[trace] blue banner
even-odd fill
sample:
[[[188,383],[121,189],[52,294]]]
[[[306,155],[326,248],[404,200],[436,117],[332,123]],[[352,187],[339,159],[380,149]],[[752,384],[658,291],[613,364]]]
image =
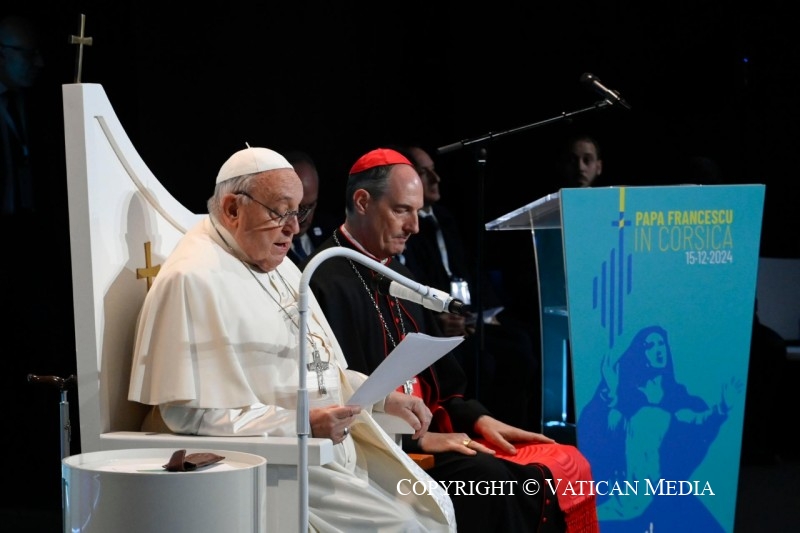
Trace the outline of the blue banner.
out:
[[[680,531],[733,532],[750,342],[752,329],[764,192],[764,185],[624,187],[561,190],[560,196],[578,448],[591,460],[594,479],[590,489],[596,494],[602,532],[658,533]]]

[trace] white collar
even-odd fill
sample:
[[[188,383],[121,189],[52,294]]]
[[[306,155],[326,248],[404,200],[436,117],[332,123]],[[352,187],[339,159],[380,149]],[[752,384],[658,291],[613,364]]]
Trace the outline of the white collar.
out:
[[[387,264],[388,258],[380,260],[375,256],[364,248],[350,233],[346,228],[343,223],[339,228],[346,237],[354,244],[357,249],[367,256],[374,260],[378,261],[383,264]]]

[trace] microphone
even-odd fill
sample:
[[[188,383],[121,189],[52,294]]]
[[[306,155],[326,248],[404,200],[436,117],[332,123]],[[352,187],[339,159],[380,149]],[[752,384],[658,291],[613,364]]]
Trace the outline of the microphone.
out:
[[[452,297],[446,292],[422,285],[420,286],[427,291],[425,295],[421,294],[380,274],[373,278],[372,285],[374,290],[383,295],[388,295],[417,303],[428,309],[439,312],[446,312],[460,315],[465,312],[464,303],[461,301]]]
[[[613,104],[619,105],[628,110],[631,110],[631,106],[621,97],[618,91],[611,90],[602,84],[602,82],[591,73],[583,73],[580,79],[580,82],[590,86],[591,88],[601,96],[610,104],[615,105]]]

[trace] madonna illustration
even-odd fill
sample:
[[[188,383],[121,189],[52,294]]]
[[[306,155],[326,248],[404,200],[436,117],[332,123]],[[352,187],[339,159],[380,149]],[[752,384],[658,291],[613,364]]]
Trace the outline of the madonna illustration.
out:
[[[693,495],[669,496],[646,490],[646,479],[655,487],[660,480],[692,481],[692,474],[704,460],[734,404],[741,400],[744,386],[734,378],[722,385],[719,401],[711,406],[700,397],[690,393],[684,385],[676,381],[667,330],[659,326],[653,324],[638,331],[628,347],[619,355],[606,354],[601,363],[601,378],[593,397],[580,413],[578,424],[581,434],[592,441],[590,446],[580,447],[592,465],[595,482],[608,482],[603,488],[604,495],[597,492],[598,514],[604,533],[616,531],[646,531],[653,522],[659,525],[658,531],[681,526],[704,532],[723,531],[722,527],[701,501],[713,488],[709,487],[702,496]],[[687,357],[701,357],[702,354],[680,354]]]

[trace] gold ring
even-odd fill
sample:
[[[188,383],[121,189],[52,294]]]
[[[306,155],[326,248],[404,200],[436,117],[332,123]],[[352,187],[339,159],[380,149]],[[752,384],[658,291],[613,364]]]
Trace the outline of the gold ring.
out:
[[[462,442],[462,444],[463,446],[468,447],[471,442],[472,442],[471,439],[467,439]]]

